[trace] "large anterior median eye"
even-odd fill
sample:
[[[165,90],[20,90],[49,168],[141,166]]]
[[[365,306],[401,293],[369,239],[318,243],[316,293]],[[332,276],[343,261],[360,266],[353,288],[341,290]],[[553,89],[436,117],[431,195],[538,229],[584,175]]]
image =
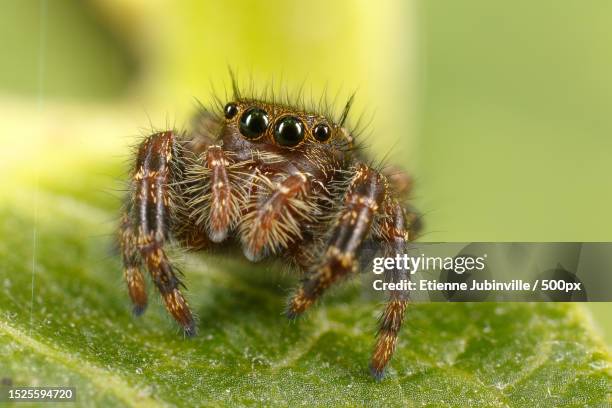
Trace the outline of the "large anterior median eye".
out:
[[[263,135],[267,128],[269,123],[269,118],[267,114],[264,110],[257,108],[252,108],[248,110],[241,116],[239,125],[240,131],[245,138],[252,139],[256,139]]]
[[[274,134],[274,138],[279,145],[291,147],[299,144],[304,139],[304,128],[302,122],[296,117],[289,116],[281,119],[276,123]]]

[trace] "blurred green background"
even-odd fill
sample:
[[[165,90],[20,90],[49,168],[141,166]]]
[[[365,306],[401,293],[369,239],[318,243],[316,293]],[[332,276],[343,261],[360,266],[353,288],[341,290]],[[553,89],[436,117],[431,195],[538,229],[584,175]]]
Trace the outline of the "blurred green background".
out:
[[[414,173],[417,183],[414,202],[425,213],[427,241],[608,241],[612,239],[612,139],[612,55],[609,44],[612,37],[612,3],[594,0],[492,2],[487,0],[443,1],[252,1],[88,0],[0,0],[0,109],[3,124],[0,157],[4,188],[18,189],[26,183],[41,183],[78,196],[93,186],[80,180],[77,173],[91,170],[97,192],[109,206],[117,206],[116,199],[104,193],[122,173],[128,154],[126,148],[141,131],[168,126],[183,127],[195,108],[194,97],[206,102],[213,87],[222,95],[228,84],[227,66],[233,67],[243,82],[283,81],[294,89],[304,82],[306,91],[317,97],[325,88],[342,98],[357,89],[356,112],[373,118],[366,136],[375,157],[385,156]],[[612,341],[612,322],[609,304],[591,304],[591,308],[610,345]]]

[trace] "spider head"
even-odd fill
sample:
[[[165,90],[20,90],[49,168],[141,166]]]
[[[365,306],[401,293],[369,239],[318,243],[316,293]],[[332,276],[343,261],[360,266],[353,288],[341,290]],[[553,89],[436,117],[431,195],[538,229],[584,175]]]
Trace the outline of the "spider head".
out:
[[[346,129],[322,115],[305,111],[288,106],[275,104],[251,99],[240,99],[226,104],[224,108],[224,115],[226,126],[234,137],[240,137],[253,144],[265,144],[287,149],[297,149],[303,146],[315,144],[326,144],[332,146],[351,146],[352,138]]]

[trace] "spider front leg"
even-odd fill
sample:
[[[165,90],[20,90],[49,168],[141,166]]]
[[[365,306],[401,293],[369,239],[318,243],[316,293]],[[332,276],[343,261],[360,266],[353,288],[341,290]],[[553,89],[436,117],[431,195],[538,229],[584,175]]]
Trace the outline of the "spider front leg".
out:
[[[180,169],[177,162],[181,153],[173,131],[168,131],[155,134],[147,138],[139,147],[135,171],[132,177],[132,198],[121,229],[121,243],[127,284],[136,312],[141,313],[146,306],[146,295],[144,291],[144,280],[140,269],[142,262],[146,266],[163,299],[166,309],[181,326],[187,335],[195,335],[195,323],[188,305],[179,288],[181,284],[164,250],[164,246],[168,239],[171,220],[170,206],[171,202],[171,185]]]
[[[208,239],[215,243],[223,242],[238,221],[240,214],[240,206],[243,201],[243,192],[239,182],[241,174],[234,164],[231,156],[218,145],[209,145],[206,150],[199,154],[197,161],[188,166],[186,180],[190,185],[184,192],[190,197],[186,203],[189,210],[189,219],[197,225],[204,227]]]
[[[365,238],[369,234],[373,219],[384,199],[386,186],[382,175],[365,165],[359,164],[346,192],[344,202],[344,206],[340,213],[324,254],[323,259],[316,268],[313,274],[306,278],[289,303],[287,313],[288,317],[295,318],[309,307],[335,282],[351,273],[357,272],[358,264],[357,252]]]
[[[300,226],[302,222],[312,222],[317,209],[312,199],[313,195],[311,189],[311,177],[300,171],[290,175],[284,174],[277,175],[278,181],[273,181],[259,173],[255,175],[256,184],[250,194],[250,201],[248,205],[248,210],[241,224],[240,230],[243,252],[250,261],[258,261],[270,252],[274,253],[280,248],[286,248],[298,238],[303,238]]]

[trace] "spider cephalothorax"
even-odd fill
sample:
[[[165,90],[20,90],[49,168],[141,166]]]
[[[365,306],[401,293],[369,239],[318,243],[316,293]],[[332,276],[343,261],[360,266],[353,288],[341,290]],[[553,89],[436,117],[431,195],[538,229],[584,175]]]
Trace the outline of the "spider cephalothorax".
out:
[[[186,133],[168,131],[156,133],[146,138],[139,146],[131,181],[131,191],[120,228],[120,239],[124,265],[124,274],[136,314],[142,313],[147,305],[143,269],[148,270],[170,313],[189,335],[195,334],[195,323],[189,307],[179,288],[180,282],[166,254],[165,247],[170,241],[189,249],[208,249],[235,236],[248,260],[255,261],[270,255],[281,255],[306,275],[288,303],[287,316],[295,318],[313,304],[332,284],[356,272],[359,266],[360,250],[365,242],[376,246],[389,256],[406,253],[408,241],[414,239],[419,227],[418,217],[402,200],[407,194],[409,177],[401,173],[389,174],[367,164],[362,150],[355,147],[354,134],[345,125],[351,100],[338,118],[275,102],[242,97],[236,89],[234,99],[216,112],[202,109],[192,130]],[[406,293],[394,291],[382,315],[371,365],[373,376],[380,378],[394,350],[407,303]],[[389,272],[387,279],[395,281],[406,279],[405,271],[399,269]]]

